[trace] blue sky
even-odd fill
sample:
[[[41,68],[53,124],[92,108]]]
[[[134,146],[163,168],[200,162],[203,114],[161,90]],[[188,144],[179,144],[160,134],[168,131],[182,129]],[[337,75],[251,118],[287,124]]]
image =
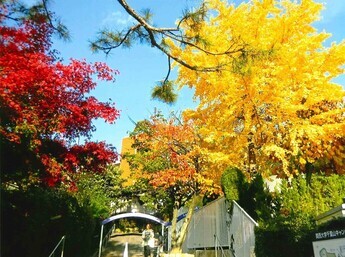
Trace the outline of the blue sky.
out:
[[[69,29],[71,36],[71,41],[65,42],[54,38],[54,46],[66,61],[70,58],[85,59],[89,62],[101,61],[105,62],[111,67],[120,71],[115,83],[107,83],[101,82],[98,87],[93,93],[99,100],[106,101],[110,98],[115,102],[116,106],[121,112],[121,117],[112,125],[105,124],[104,120],[94,121],[97,129],[93,134],[93,141],[104,141],[116,147],[120,153],[122,138],[128,136],[128,132],[134,129],[134,125],[130,119],[137,121],[147,118],[153,113],[155,108],[166,113],[173,111],[181,111],[187,108],[193,108],[196,104],[192,101],[193,95],[190,89],[183,89],[179,94],[179,99],[177,103],[170,106],[151,99],[151,90],[157,81],[164,79],[167,72],[167,60],[164,55],[157,50],[145,45],[138,44],[129,49],[117,48],[108,56],[102,53],[93,54],[89,47],[90,40],[94,39],[101,28],[108,27],[123,28],[132,22],[131,18],[126,14],[116,0],[52,0],[50,4],[50,9],[55,12]],[[173,27],[175,20],[181,16],[183,10],[187,7],[191,7],[198,1],[194,0],[127,0],[130,5],[138,11],[148,7],[154,14],[153,23],[158,26]],[[325,0],[326,8],[322,13],[322,20],[314,25],[320,30],[326,30],[334,35],[328,43],[332,41],[341,42],[345,37],[345,0]],[[337,82],[345,86],[345,81],[342,77]],[[24,0],[29,4],[35,2],[34,0]],[[236,0],[237,3],[242,1]]]

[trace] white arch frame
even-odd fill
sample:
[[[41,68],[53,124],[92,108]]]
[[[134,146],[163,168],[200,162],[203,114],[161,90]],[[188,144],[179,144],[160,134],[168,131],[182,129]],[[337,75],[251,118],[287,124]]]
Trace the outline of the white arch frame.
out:
[[[148,219],[154,221],[161,224],[162,225],[166,226],[167,224],[168,223],[152,215],[147,214],[143,213],[121,213],[123,214],[118,214],[110,217],[104,220],[103,220],[101,224],[104,225],[114,220],[120,219],[123,218],[130,218],[130,217]]]
[[[103,234],[104,225],[112,221],[124,218],[141,218],[151,220],[156,222],[162,225],[162,235],[164,231],[164,226],[168,226],[168,222],[166,222],[152,215],[147,214],[143,213],[121,213],[123,214],[118,214],[110,217],[106,219],[101,222],[102,226],[101,227],[100,239],[99,246],[99,252],[98,257],[101,257],[102,250],[102,246]]]

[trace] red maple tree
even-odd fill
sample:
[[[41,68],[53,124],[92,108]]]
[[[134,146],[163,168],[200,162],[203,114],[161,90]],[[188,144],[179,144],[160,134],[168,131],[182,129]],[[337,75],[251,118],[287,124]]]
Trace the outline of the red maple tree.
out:
[[[119,112],[112,103],[99,101],[89,93],[97,86],[95,79],[113,81],[115,76],[118,72],[99,62],[90,64],[83,60],[77,60],[71,59],[69,64],[62,63],[56,56],[56,52],[51,49],[53,28],[47,22],[47,16],[37,14],[34,19],[29,19],[18,22],[10,22],[7,15],[0,16],[0,138],[2,147],[1,151],[2,181],[17,181],[21,179],[33,177],[52,186],[59,182],[68,180],[69,174],[78,170],[98,172],[102,170],[105,165],[117,159],[117,154],[111,147],[104,142],[87,142],[83,145],[74,144],[79,137],[90,139],[95,128],[92,121],[100,118],[111,124],[119,117]],[[3,8],[2,13],[9,11]]]

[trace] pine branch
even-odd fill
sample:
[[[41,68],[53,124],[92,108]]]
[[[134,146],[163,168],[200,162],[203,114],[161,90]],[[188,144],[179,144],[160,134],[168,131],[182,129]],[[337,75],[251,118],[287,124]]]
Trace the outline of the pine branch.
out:
[[[168,58],[173,60],[185,67],[192,70],[202,72],[216,72],[221,70],[230,63],[226,63],[207,67],[200,67],[185,61],[177,56],[174,56],[164,44],[165,43],[157,43],[157,37],[160,36],[164,42],[164,38],[168,38],[183,45],[186,45],[213,56],[220,55],[232,55],[232,54],[244,51],[244,46],[235,47],[235,43],[231,44],[227,50],[223,52],[217,53],[209,51],[204,47],[199,46],[198,43],[203,40],[198,37],[184,37],[180,25],[190,19],[192,19],[194,25],[205,19],[207,10],[204,4],[194,13],[188,13],[182,18],[177,27],[173,28],[161,28],[150,25],[148,21],[129,6],[126,0],[118,0],[119,4],[124,8],[126,12],[139,23],[128,29],[124,36],[122,33],[116,33],[116,37],[112,37],[113,34],[109,32],[101,32],[102,36],[90,45],[94,51],[100,50],[103,51],[107,54],[109,54],[111,50],[121,46],[125,46],[128,41],[136,39],[134,34],[136,33],[138,38],[149,42],[151,46],[156,48],[167,56]],[[177,35],[176,32],[180,32],[181,35]]]

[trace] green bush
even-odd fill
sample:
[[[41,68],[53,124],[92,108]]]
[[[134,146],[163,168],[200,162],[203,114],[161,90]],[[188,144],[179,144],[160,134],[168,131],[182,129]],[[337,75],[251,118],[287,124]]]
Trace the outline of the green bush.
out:
[[[229,168],[224,173],[221,180],[224,193],[227,199],[232,200],[236,200],[247,213],[259,223],[259,227],[256,228],[255,234],[256,238],[255,249],[256,257],[288,257],[293,256],[300,257],[313,256],[312,242],[315,236],[315,231],[321,228],[316,226],[315,218],[322,213],[340,205],[345,194],[345,176],[335,174],[328,176],[321,174],[313,174],[310,178],[303,175],[295,177],[291,181],[283,180],[276,192],[269,192],[261,176],[257,175],[250,181],[246,180],[241,171],[236,168]],[[340,221],[337,226],[345,226]]]
[[[304,231],[300,231],[296,234],[293,229],[289,226],[285,224],[273,225],[275,226],[261,227],[256,227],[255,232],[255,249],[256,257],[289,257],[293,256],[298,257],[313,256],[313,251],[311,241],[311,230]]]
[[[1,252],[1,256],[12,257],[45,257],[49,255],[64,234],[66,235],[65,252],[65,256],[82,257],[89,256],[96,249],[97,244],[94,240],[94,234],[100,230],[96,229],[98,223],[94,218],[90,210],[84,207],[80,207],[77,201],[72,195],[65,192],[54,189],[47,188],[31,187],[25,191],[9,190],[1,190],[1,215],[2,219]]]
[[[345,181],[344,176],[338,175],[325,176],[322,174],[314,174],[308,182],[304,176],[299,176],[295,178],[290,182],[285,181],[281,184],[280,191],[275,193],[275,207],[275,211],[271,213],[271,218],[259,219],[260,226],[256,230],[256,242],[255,251],[257,257],[285,257],[296,256],[298,257],[313,256],[312,242],[315,238],[315,232],[326,226],[330,227],[334,226],[338,228],[342,226],[344,228],[344,221],[332,221],[327,225],[317,226],[315,220],[318,215],[335,207],[342,203],[342,198],[345,194]]]
[[[324,232],[334,230],[338,230],[345,229],[345,218],[337,218],[339,219],[334,219],[324,224],[316,226],[314,222],[314,227],[306,230],[301,230],[294,233],[291,227],[287,227],[281,224],[280,228],[279,226],[274,226],[267,228],[263,228],[257,227],[255,232],[256,238],[256,242],[255,251],[257,257],[283,257],[298,256],[296,257],[314,256],[312,242],[315,241],[315,234],[319,232]]]

